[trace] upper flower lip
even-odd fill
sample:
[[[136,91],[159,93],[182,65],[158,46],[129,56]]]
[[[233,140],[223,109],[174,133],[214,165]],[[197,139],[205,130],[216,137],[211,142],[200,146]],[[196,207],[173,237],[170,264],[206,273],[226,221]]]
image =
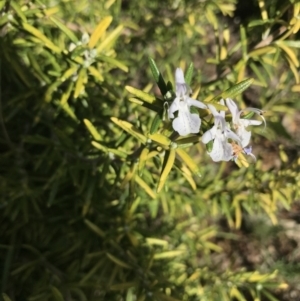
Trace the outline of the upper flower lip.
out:
[[[184,78],[184,74],[182,69],[181,68],[177,68],[175,72],[175,78],[176,92],[176,96],[179,97],[186,95],[188,95],[192,92],[191,88],[187,85]]]
[[[246,111],[251,111],[260,115],[266,127],[266,123],[261,110],[254,108],[246,108],[242,110],[239,110],[236,104],[232,99],[228,98],[225,100],[226,104],[230,111],[232,115],[232,124],[239,138],[240,138],[242,147],[246,147],[249,143],[251,138],[251,131],[247,131],[246,128],[247,127],[251,125],[259,125],[263,122],[257,120],[245,119],[241,118],[241,114]]]
[[[261,117],[263,121],[265,126],[266,126],[266,122],[264,117],[262,115],[263,111],[259,109],[250,107],[244,108],[246,109],[239,110],[236,104],[232,99],[228,98],[226,98],[226,104],[230,111],[232,115],[232,120],[233,124],[238,124],[238,123],[247,121],[248,125],[245,126],[252,125],[259,125],[263,122],[262,121],[246,119],[241,118],[241,114],[244,112],[249,111],[251,111],[257,114]]]
[[[205,132],[202,137],[202,142],[206,144],[212,140],[213,140],[213,147],[209,155],[211,156],[212,160],[216,162],[221,161],[227,161],[231,160],[234,156],[233,155],[232,145],[227,140],[230,139],[235,141],[240,144],[241,142],[240,138],[231,130],[226,122],[225,117],[225,111],[218,112],[215,107],[211,104],[209,104],[208,107],[214,117],[214,126],[210,129]],[[224,105],[224,101],[223,99],[219,101],[221,105]]]
[[[201,124],[201,120],[198,114],[190,112],[190,107],[193,106],[203,109],[207,108],[207,106],[201,102],[197,100],[193,99],[189,96],[192,91],[185,81],[183,72],[181,68],[177,68],[175,74],[176,97],[173,101],[168,110],[168,115],[170,119],[174,118],[174,112],[178,111],[178,116],[174,119],[172,124],[175,131],[177,131],[182,137],[191,133],[198,133],[200,129]]]

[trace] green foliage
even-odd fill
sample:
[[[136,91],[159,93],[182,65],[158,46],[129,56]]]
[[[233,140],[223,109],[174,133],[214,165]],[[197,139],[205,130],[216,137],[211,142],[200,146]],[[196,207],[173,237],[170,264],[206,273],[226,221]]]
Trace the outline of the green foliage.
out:
[[[269,266],[250,268],[246,264],[234,265],[226,254],[223,242],[229,243],[238,239],[236,229],[242,229],[245,222],[256,215],[268,217],[274,225],[278,223],[278,212],[290,209],[299,196],[299,137],[296,123],[299,87],[299,54],[300,4],[296,1],[249,1],[252,11],[243,16],[244,1],[229,0],[181,1],[80,1],[0,1],[1,48],[0,161],[0,198],[1,222],[0,263],[1,291],[5,300],[203,300],[276,300],[274,294],[289,287],[282,261]],[[174,73],[176,66],[185,69],[185,79],[194,91],[193,97],[215,105],[218,110],[225,108],[217,102],[223,97],[235,97],[241,107],[261,107],[268,123],[265,131],[254,129],[253,146],[258,162],[245,162],[242,155],[237,162],[212,163],[199,135],[180,137],[173,129],[167,114],[168,105],[174,98]],[[206,110],[199,110],[203,122],[201,134],[210,127],[212,122]]]

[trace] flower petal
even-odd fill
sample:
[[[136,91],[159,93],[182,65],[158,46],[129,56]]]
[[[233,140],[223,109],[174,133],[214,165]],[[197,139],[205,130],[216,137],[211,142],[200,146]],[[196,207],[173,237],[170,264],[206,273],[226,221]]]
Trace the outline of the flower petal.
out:
[[[250,125],[258,125],[262,124],[262,121],[256,120],[240,119],[240,124],[243,124],[244,127],[246,127]]]
[[[216,134],[216,131],[217,129],[214,125],[212,128],[204,133],[202,137],[202,141],[205,145],[206,144],[215,138]]]
[[[185,136],[191,133],[198,133],[200,128],[201,122],[200,117],[196,114],[191,114],[188,109],[188,108],[184,109],[180,109],[178,115],[178,117],[174,119],[172,125],[173,125],[173,129],[178,132],[181,136]]]
[[[184,74],[182,69],[181,68],[177,68],[175,72],[175,78],[176,84],[185,84]]]
[[[170,118],[174,118],[174,112],[178,110],[179,109],[178,107],[179,99],[176,97],[172,103],[168,110],[168,117]]]
[[[215,117],[219,115],[218,111],[216,109],[213,105],[209,104],[207,105],[209,109],[213,115]]]
[[[226,104],[230,111],[232,115],[232,119],[233,123],[237,123],[239,118],[240,114],[239,110],[236,104],[232,99],[228,98],[226,100]]]
[[[230,144],[224,140],[219,137],[217,137],[214,141],[212,151],[208,154],[211,156],[212,160],[216,162],[223,161],[228,161],[232,159],[233,157],[233,150],[231,144]]]
[[[223,156],[223,161],[229,161],[234,158],[233,153],[233,149],[231,144],[227,142],[224,141],[223,144],[224,155]]]
[[[225,134],[226,138],[229,138],[238,142],[241,142],[240,136],[232,131],[227,127],[224,133],[224,136]]]
[[[239,127],[237,130],[237,134],[240,138],[240,142],[243,148],[247,146],[249,144],[251,136],[251,131],[248,131],[244,128],[246,127]]]
[[[184,76],[183,72],[181,68],[177,68],[175,74],[175,79],[176,91],[176,95],[179,97],[189,94],[191,91],[191,90],[185,82]]]
[[[197,100],[195,100],[189,97],[185,98],[187,99],[187,102],[189,106],[194,106],[202,109],[206,109],[208,107],[205,104]]]

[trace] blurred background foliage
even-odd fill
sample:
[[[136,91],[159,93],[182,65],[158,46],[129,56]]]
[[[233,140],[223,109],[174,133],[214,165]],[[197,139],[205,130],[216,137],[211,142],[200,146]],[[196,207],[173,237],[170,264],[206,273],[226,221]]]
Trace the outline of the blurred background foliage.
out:
[[[1,289],[4,300],[203,300],[272,300],[299,300],[299,225],[299,129],[299,54],[300,4],[295,0],[255,0],[131,1],[127,0],[89,1],[84,0],[56,1],[1,1],[1,33],[0,180],[1,239],[0,243]],[[166,80],[172,82],[176,66],[185,69],[193,61],[195,68],[191,85],[201,100],[208,101],[249,76],[255,79],[252,86],[236,98],[241,107],[250,106],[264,109],[268,127],[264,130],[254,129],[253,148],[258,161],[240,169],[234,162],[216,164],[211,161],[203,145],[198,143],[187,149],[171,150],[172,135],[163,138],[158,128],[150,141],[149,134],[154,119],[163,109],[162,97],[151,74],[148,57],[152,57]],[[175,165],[164,171],[171,155]],[[145,104],[145,98],[154,102],[154,106]]]

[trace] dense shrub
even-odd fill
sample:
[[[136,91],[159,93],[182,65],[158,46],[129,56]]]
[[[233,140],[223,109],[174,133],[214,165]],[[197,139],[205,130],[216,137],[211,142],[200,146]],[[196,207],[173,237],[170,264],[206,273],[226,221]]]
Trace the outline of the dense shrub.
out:
[[[257,261],[249,259],[252,254],[263,256],[259,251],[269,249],[280,235],[285,235],[280,222],[283,215],[295,210],[299,194],[299,100],[299,53],[300,3],[291,0],[253,1],[218,0],[192,1],[78,1],[0,1],[1,15],[1,94],[0,119],[1,123],[0,190],[1,243],[0,247],[1,291],[5,300],[251,300],[276,300],[292,287],[299,274],[296,265],[291,280],[286,272],[296,257],[278,258],[269,253]],[[222,98],[232,97],[240,108],[253,107],[260,109],[266,122],[266,127],[251,127],[254,160],[242,149],[228,162],[214,162],[209,155],[212,145],[201,143],[202,135],[213,126],[214,118],[208,109],[192,110],[190,114],[199,114],[202,121],[201,131],[182,138],[174,129],[168,111],[176,95],[175,69],[179,67],[183,69],[193,92],[192,97],[226,112],[226,121],[230,122],[230,111],[218,101]]]

